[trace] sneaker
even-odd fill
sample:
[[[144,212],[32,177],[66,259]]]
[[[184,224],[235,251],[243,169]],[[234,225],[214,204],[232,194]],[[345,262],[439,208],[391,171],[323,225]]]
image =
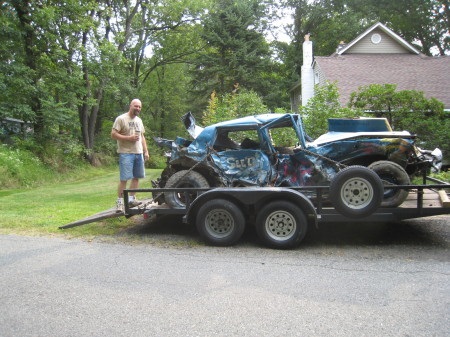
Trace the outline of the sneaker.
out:
[[[142,204],[142,202],[135,199],[131,200],[130,199],[129,203],[128,203],[130,207],[136,207]]]
[[[117,200],[116,203],[116,212],[119,213],[124,213],[124,205],[122,200]]]

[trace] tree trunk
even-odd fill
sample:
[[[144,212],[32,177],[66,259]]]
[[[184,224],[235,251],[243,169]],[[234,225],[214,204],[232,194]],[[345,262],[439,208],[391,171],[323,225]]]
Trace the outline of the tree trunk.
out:
[[[34,131],[37,137],[43,136],[44,130],[44,123],[38,91],[39,74],[37,67],[37,61],[40,53],[36,52],[35,44],[37,40],[35,30],[32,25],[32,15],[31,10],[32,6],[29,1],[19,0],[14,0],[12,4],[17,14],[22,30],[24,33],[23,37],[24,41],[24,51],[25,65],[33,71],[32,80],[36,90],[30,99],[30,106],[35,116],[34,125]]]

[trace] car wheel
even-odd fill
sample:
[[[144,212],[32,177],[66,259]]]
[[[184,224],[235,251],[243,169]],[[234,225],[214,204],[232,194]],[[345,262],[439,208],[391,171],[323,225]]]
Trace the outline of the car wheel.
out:
[[[156,189],[160,188],[165,186],[169,177],[176,173],[176,170],[170,167],[166,167],[161,173],[161,177],[156,180],[157,181],[152,181],[152,187]],[[164,193],[160,192],[152,192],[152,199],[160,205],[165,204]]]
[[[349,166],[336,174],[330,185],[330,199],[337,211],[343,215],[348,217],[359,218],[367,216],[373,213],[381,204],[383,196],[383,185],[381,180],[375,172],[363,166]]]
[[[389,161],[378,161],[367,166],[378,174],[385,186],[392,185],[408,185],[411,183],[408,175],[406,171],[401,166],[396,163]],[[391,189],[385,188],[384,193],[383,200],[381,204],[382,207],[396,207],[400,205],[405,201],[408,196],[410,190],[400,189]]]
[[[293,248],[302,241],[306,234],[308,226],[306,216],[300,207],[288,201],[273,201],[264,206],[257,216],[256,221],[256,230],[259,237],[263,242],[266,245],[273,248],[284,249]]]
[[[209,184],[205,177],[199,173],[195,171],[182,170],[175,173],[169,177],[165,186],[167,188],[202,188],[209,187]],[[164,198],[167,205],[172,208],[184,208],[186,205],[186,194],[183,192],[164,192]],[[194,192],[188,192],[187,197],[192,201],[201,193],[193,191]]]
[[[224,199],[214,199],[206,202],[199,208],[196,218],[196,228],[202,238],[209,244],[219,246],[229,246],[235,244],[241,237],[245,228],[245,218],[240,208],[234,203]]]

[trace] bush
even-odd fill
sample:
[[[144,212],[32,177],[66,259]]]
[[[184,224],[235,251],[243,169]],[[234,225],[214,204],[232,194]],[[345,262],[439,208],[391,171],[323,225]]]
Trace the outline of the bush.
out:
[[[250,115],[252,115],[268,113],[269,111],[256,92],[240,88],[237,84],[232,93],[217,96],[215,92],[212,93],[209,102],[207,109],[203,112],[202,119],[203,125],[207,126],[213,124],[220,122]]]
[[[444,153],[444,157],[450,156],[450,133],[448,132],[450,125],[450,115],[444,111],[444,104],[433,98],[429,99],[425,97],[423,92],[412,90],[406,90],[396,91],[397,87],[395,84],[373,84],[371,85],[359,88],[357,92],[352,92],[349,106],[366,110],[376,117],[387,117],[394,130],[406,130],[418,136],[419,144],[421,147],[432,150],[438,146]]]
[[[49,179],[53,176],[54,172],[46,166],[41,160],[30,151],[21,149],[15,149],[5,145],[0,145],[0,189],[6,189],[22,187],[31,187],[40,183],[41,181]]]
[[[315,91],[315,96],[309,100],[307,106],[301,108],[300,112],[303,117],[304,126],[307,134],[312,138],[316,138],[321,135],[328,132],[328,118],[349,118],[353,117],[364,116],[365,114],[361,111],[353,109],[342,108],[339,101],[339,95],[336,83],[328,83],[323,86],[316,86]]]
[[[85,151],[84,146],[71,135],[62,133],[56,135],[51,139],[42,139],[38,141],[32,138],[13,138],[13,145],[8,145],[4,144],[0,146],[0,186],[2,189],[23,188],[33,187],[44,183],[57,181],[62,179],[68,173],[80,169],[86,169],[89,165],[84,159]]]
[[[163,154],[168,151],[170,150],[166,148],[162,148],[158,147],[152,139],[147,139],[147,145],[149,153],[150,159],[149,157],[149,161],[146,162],[146,167],[149,168],[162,169],[166,167],[167,165],[167,157]]]
[[[450,171],[445,171],[447,172],[443,172],[435,173],[431,174],[431,176],[442,181],[446,181],[444,182],[450,183]]]

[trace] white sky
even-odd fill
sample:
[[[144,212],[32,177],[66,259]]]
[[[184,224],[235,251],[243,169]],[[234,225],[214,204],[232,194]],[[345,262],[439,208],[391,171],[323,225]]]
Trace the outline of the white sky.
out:
[[[292,25],[293,23],[292,9],[288,8],[279,8],[277,13],[279,19],[275,20],[272,24],[273,31],[266,34],[266,37],[270,43],[270,41],[276,40],[284,42],[291,42],[291,38],[287,32],[288,26]]]

